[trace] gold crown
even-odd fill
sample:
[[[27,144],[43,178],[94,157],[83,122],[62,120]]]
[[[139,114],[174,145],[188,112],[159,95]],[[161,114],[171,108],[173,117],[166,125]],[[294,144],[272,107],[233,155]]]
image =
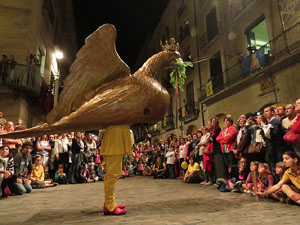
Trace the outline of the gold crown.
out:
[[[162,43],[162,41],[160,41],[160,44],[163,50],[166,51],[178,51],[179,49],[179,43],[176,43],[175,39],[174,38],[170,38],[170,44],[166,39],[165,44],[164,46]]]

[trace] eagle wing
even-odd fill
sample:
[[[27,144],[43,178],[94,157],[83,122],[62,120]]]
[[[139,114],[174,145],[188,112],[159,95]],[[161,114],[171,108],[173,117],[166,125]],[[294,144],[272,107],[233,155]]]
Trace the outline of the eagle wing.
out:
[[[47,116],[47,123],[52,124],[75,111],[82,105],[93,97],[91,95],[92,91],[105,83],[121,77],[130,76],[130,69],[121,59],[117,53],[115,44],[116,38],[116,30],[114,26],[110,24],[105,24],[100,27],[85,40],[85,44],[77,54],[77,58],[70,68],[70,73],[64,82],[64,88],[59,97],[59,102]]]

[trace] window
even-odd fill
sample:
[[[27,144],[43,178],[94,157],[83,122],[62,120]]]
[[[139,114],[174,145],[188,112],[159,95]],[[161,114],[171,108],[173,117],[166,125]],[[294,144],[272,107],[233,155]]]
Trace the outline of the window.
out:
[[[256,22],[246,29],[246,33],[248,42],[248,47],[254,47],[255,45],[256,49],[258,49],[263,46],[267,44],[269,42],[268,31],[266,22],[265,18],[261,19],[260,19]]]
[[[39,60],[40,66],[40,70],[41,76],[44,76],[45,63],[46,57],[43,51],[39,48],[38,48],[37,52],[36,56],[37,54],[37,59]]]
[[[193,82],[190,82],[186,87],[186,101],[187,99],[186,106],[186,110],[188,114],[193,112],[194,108],[194,95]]]
[[[221,61],[220,52],[219,52],[213,56],[210,60],[209,62],[210,64],[210,70],[211,78],[213,89],[213,93],[216,93],[222,90],[223,88],[223,78],[222,65]]]
[[[219,33],[218,26],[217,18],[216,7],[215,7],[207,14],[206,19],[206,23],[207,41],[209,42]]]

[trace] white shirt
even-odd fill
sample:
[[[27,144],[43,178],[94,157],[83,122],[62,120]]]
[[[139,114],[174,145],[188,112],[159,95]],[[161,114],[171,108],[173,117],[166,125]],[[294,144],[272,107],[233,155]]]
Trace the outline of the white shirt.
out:
[[[170,151],[166,153],[167,160],[167,164],[174,164],[175,160],[175,153],[173,150],[172,152]]]
[[[59,156],[59,152],[60,153],[68,152],[68,146],[69,142],[67,137],[63,139],[57,139],[55,140],[54,151],[57,158]]]
[[[291,121],[288,117],[282,120],[282,124],[283,128],[287,130],[290,129],[291,125],[294,124],[297,118],[297,116],[295,116]]]
[[[179,154],[180,158],[184,158],[186,150],[186,145],[184,144],[185,145],[180,145],[179,148]]]

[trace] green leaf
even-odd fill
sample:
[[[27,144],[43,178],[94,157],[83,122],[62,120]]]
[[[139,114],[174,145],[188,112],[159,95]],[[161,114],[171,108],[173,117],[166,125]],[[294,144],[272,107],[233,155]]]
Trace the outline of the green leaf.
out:
[[[185,62],[181,59],[176,59],[176,67],[170,74],[170,82],[175,90],[176,88],[176,76],[178,80],[178,85],[181,91],[183,91],[184,86],[186,77],[186,68],[189,67],[193,67],[193,66],[192,62]]]

